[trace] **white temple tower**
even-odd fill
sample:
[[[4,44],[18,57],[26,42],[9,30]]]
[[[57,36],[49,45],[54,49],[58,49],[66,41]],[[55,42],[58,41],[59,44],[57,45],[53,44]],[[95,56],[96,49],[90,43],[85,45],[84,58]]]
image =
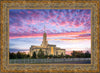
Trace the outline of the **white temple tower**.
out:
[[[45,27],[44,25],[44,29],[43,40],[41,46],[45,48],[46,48],[48,44],[47,39],[47,35],[45,31]]]

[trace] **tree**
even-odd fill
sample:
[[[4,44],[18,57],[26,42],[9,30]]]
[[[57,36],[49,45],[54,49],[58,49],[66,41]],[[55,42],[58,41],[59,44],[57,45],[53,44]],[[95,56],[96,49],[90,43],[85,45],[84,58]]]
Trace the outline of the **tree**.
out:
[[[57,55],[54,55],[53,58],[57,58]]]
[[[44,58],[44,53],[41,48],[38,53],[38,58]]]
[[[53,58],[53,55],[50,55],[47,57],[52,58]]]
[[[65,55],[66,58],[70,58],[70,55]]]
[[[57,58],[61,58],[61,55],[57,55]]]
[[[61,54],[61,58],[65,57],[64,56],[62,52]]]
[[[18,50],[17,54],[17,58],[21,59],[22,57],[22,55]]]
[[[30,56],[31,55],[27,54],[27,58],[30,58]]]
[[[16,57],[17,57],[15,53],[10,53],[9,51],[9,59],[16,59]]]
[[[21,56],[21,58],[27,58],[27,54],[24,52],[20,52]]]
[[[84,53],[81,51],[73,51],[71,54],[73,58],[84,58]]]
[[[9,59],[19,59],[30,58],[30,55],[25,53],[26,52],[19,52],[19,51],[16,53],[12,52],[11,54],[9,51]]]
[[[85,53],[85,57],[88,58],[92,57],[91,56],[91,53],[90,55],[89,51],[86,51]]]
[[[33,54],[32,58],[36,58],[36,52],[33,52]]]
[[[48,55],[44,55],[44,58],[48,58]]]
[[[74,51],[71,53],[72,57],[75,57],[76,52]]]

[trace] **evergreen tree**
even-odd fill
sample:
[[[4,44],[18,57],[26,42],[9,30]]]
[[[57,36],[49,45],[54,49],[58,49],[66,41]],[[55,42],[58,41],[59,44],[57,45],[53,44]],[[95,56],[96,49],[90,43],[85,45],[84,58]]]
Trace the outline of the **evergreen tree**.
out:
[[[33,52],[33,54],[32,58],[36,58],[36,52]]]
[[[44,58],[44,53],[41,48],[38,53],[38,58]]]
[[[62,52],[61,54],[61,58],[65,57],[64,56]]]

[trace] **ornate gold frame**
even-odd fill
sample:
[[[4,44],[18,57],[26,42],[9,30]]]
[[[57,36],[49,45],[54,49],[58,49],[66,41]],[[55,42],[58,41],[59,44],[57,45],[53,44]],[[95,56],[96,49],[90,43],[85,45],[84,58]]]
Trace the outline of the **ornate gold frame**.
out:
[[[1,39],[1,72],[99,72],[99,1],[81,1],[67,0],[65,1],[1,1],[1,37],[0,35]],[[9,9],[91,9],[91,47],[92,47],[91,52],[92,56],[91,54],[91,64],[9,64],[9,55],[8,57],[9,53]]]

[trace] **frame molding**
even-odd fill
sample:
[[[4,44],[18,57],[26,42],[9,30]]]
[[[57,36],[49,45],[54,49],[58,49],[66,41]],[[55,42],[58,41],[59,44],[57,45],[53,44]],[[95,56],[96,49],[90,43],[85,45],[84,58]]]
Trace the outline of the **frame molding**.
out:
[[[99,1],[77,1],[71,0],[73,1],[1,1],[1,36],[0,34],[1,42],[1,71],[4,72],[99,72]],[[9,64],[9,9],[91,9],[91,64]]]

